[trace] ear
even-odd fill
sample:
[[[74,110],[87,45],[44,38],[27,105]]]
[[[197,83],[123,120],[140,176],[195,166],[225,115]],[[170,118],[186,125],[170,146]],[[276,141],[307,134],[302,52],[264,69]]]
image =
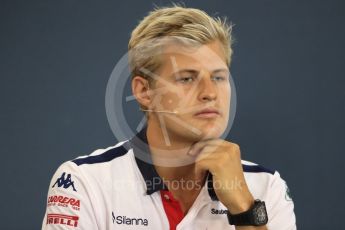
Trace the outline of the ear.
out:
[[[148,80],[140,76],[135,76],[132,80],[131,85],[133,94],[140,105],[146,108],[149,108],[150,103],[151,105],[151,100],[149,84]]]

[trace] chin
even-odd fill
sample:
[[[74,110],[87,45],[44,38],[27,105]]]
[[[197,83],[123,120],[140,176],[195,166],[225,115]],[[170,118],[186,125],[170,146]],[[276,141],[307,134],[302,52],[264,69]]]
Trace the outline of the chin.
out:
[[[222,135],[225,130],[227,126],[227,125],[220,121],[215,121],[217,122],[209,122],[202,124],[197,124],[199,125],[195,127],[200,130],[202,134],[200,135],[210,138],[218,138]]]
[[[220,138],[220,137],[222,134],[222,132],[216,131],[211,131],[209,130],[205,132],[201,135],[200,134],[201,139],[200,140],[212,139],[216,139]]]
[[[205,121],[196,121],[198,122],[193,121],[188,124],[190,128],[184,127],[179,124],[172,123],[168,124],[167,125],[168,130],[175,135],[179,137],[184,139],[185,141],[188,140],[194,142],[207,139],[217,139],[221,137],[221,136],[224,132],[227,126],[227,124],[222,120],[212,120],[214,121],[207,120],[209,121],[203,120]]]
[[[195,140],[196,141],[204,140],[209,139],[216,139],[220,138],[224,131],[225,131],[223,127],[218,126],[214,126],[208,125],[209,126],[204,126],[197,129],[202,133],[196,134],[195,133],[191,134]]]

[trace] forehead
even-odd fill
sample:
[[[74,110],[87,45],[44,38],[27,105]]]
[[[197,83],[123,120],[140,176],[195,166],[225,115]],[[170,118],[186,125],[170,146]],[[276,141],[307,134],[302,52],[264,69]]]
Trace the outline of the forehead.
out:
[[[200,70],[198,69],[204,69],[211,72],[216,69],[227,69],[225,54],[219,41],[214,41],[207,44],[196,46],[185,46],[180,44],[174,43],[169,44],[165,46],[162,56],[162,62],[161,69],[162,71],[175,72],[179,69],[186,69],[184,68]]]

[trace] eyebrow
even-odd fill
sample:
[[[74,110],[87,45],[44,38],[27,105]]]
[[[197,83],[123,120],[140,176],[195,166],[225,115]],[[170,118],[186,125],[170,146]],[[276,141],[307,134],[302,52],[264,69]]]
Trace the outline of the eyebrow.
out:
[[[198,74],[200,71],[193,69],[182,69],[180,70],[175,72],[170,76],[174,77],[175,76],[183,73],[187,73]],[[216,69],[212,71],[212,75],[213,74],[221,72],[224,72],[229,73],[229,70],[225,68],[219,68],[221,69]]]

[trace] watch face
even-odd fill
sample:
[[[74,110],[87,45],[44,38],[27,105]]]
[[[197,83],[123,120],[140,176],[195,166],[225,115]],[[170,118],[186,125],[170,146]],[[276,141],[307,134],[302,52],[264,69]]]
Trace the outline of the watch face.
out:
[[[254,221],[256,225],[262,225],[267,223],[268,219],[266,210],[265,205],[263,202],[261,203],[262,202],[258,203],[256,207],[255,207],[253,211]]]

